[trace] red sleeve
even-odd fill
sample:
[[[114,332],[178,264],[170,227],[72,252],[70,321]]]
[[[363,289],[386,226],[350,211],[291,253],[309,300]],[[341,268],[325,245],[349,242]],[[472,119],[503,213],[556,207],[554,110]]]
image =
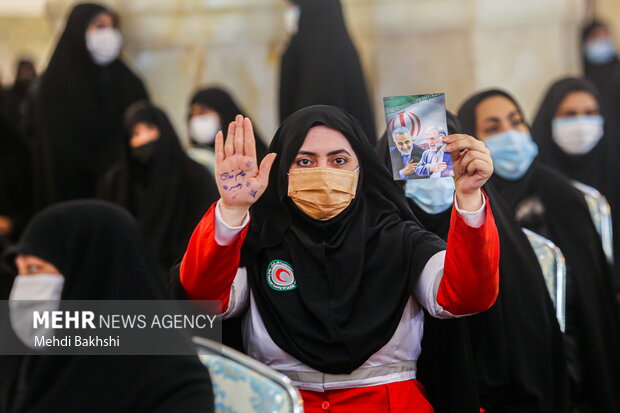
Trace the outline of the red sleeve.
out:
[[[219,245],[215,240],[215,205],[214,203],[201,220],[192,235],[181,263],[180,272],[180,281],[189,300],[222,300],[222,313],[228,308],[231,287],[239,266],[241,249],[247,233],[247,225],[235,238],[231,244],[224,246]]]
[[[444,266],[444,274],[438,290],[437,303],[454,315],[462,315],[478,313],[486,310],[494,304],[499,291],[499,266],[500,248],[499,237],[488,198],[484,193],[486,204],[486,215],[484,224],[478,228],[469,226],[453,205]]]

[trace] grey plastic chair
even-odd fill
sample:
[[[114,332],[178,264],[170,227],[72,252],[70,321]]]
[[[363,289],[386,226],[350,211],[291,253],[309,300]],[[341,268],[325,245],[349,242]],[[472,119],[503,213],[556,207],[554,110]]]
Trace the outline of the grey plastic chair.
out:
[[[261,363],[235,350],[213,341],[198,337],[193,338],[200,359],[209,370],[214,390],[216,413],[303,413],[303,402],[301,396],[288,377],[281,374]]]
[[[562,332],[565,332],[566,320],[566,306],[565,302],[566,296],[566,267],[564,255],[561,251],[554,243],[530,230],[523,228],[522,230],[526,235],[537,257],[542,270],[546,285],[556,310],[556,315]]]
[[[595,226],[601,239],[603,249],[609,263],[613,265],[613,231],[610,205],[604,195],[594,188],[574,180],[573,185],[583,193]]]

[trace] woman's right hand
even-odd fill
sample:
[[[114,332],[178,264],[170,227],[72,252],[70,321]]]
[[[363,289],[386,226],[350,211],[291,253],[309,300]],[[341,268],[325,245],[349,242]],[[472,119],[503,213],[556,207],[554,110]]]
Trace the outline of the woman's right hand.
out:
[[[275,153],[267,154],[258,167],[256,152],[256,147],[252,124],[248,117],[244,119],[241,115],[237,115],[235,121],[229,124],[227,135],[225,142],[222,131],[217,133],[215,141],[216,167],[216,180],[220,196],[219,206],[223,221],[230,226],[240,226],[244,219],[251,205],[257,201],[267,188],[270,170],[276,157]]]

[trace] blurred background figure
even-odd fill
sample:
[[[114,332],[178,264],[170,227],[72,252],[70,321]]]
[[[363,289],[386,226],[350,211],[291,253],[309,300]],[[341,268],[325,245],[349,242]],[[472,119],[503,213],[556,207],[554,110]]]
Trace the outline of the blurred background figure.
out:
[[[581,38],[582,42],[583,64],[584,76],[595,84],[601,95],[604,111],[611,116],[616,128],[620,125],[620,60],[618,59],[617,48],[608,25],[598,19],[594,19],[583,28]]]
[[[189,124],[190,147],[187,152],[191,158],[207,167],[211,173],[215,173],[215,162],[214,145],[216,133],[221,130],[225,131],[229,124],[235,120],[236,115],[240,114],[245,117],[249,117],[247,113],[240,108],[229,93],[220,87],[209,87],[197,91],[191,98],[188,116]],[[267,153],[267,145],[259,133],[254,129],[257,151],[258,163]]]
[[[549,87],[539,109],[532,127],[532,135],[539,147],[539,160],[575,180],[593,187],[603,194],[611,206],[614,240],[614,263],[620,263],[620,182],[618,178],[617,169],[620,162],[619,136],[613,132],[610,117],[603,113],[603,102],[598,90],[590,81],[580,78],[566,78],[556,82]],[[620,290],[620,265],[615,265],[615,279],[616,291]]]
[[[88,3],[75,6],[69,15],[64,29],[42,78],[35,98],[33,151],[35,199],[37,209],[62,200],[94,197],[98,180],[112,164],[120,158],[123,150],[122,131],[122,117],[125,110],[132,102],[149,98],[142,82],[119,58],[123,43],[118,17],[112,12],[102,6]]]
[[[14,81],[12,87],[8,88],[5,93],[5,118],[16,132],[23,134],[25,109],[25,103],[30,91],[32,85],[36,78],[36,70],[32,61],[24,59],[19,61],[17,65]]]
[[[279,104],[280,122],[297,110],[314,104],[324,104],[341,107],[358,119],[370,141],[374,144],[377,132],[375,127],[373,111],[363,71],[357,51],[349,35],[339,0],[291,0],[285,14],[285,26],[291,37],[287,47],[281,58],[280,77]]]
[[[203,214],[219,197],[215,181],[208,169],[189,158],[182,148],[178,137],[165,113],[158,108],[144,102],[137,102],[128,109],[125,118],[126,139],[125,144],[125,155],[122,160],[118,161],[104,177],[100,185],[99,196],[122,206],[132,213],[137,220],[147,240],[155,252],[162,268],[167,272],[173,263],[183,254],[190,236]]]

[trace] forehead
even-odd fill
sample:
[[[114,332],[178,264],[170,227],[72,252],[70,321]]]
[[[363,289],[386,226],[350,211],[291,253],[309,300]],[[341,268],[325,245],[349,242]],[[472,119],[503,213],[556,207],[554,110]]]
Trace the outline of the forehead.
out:
[[[141,121],[136,123],[129,129],[135,133],[138,132],[146,131],[147,130],[158,129],[157,125],[147,122]]]
[[[114,25],[115,23],[115,19],[113,15],[110,12],[106,11],[102,11],[93,17],[90,23],[92,24],[95,23]]]
[[[561,106],[598,106],[597,102],[593,95],[589,92],[582,90],[574,91],[569,93],[562,99]]]
[[[483,100],[476,106],[476,118],[479,120],[483,120],[488,117],[506,117],[511,113],[518,110],[515,104],[509,99],[504,96],[496,95]]]
[[[403,133],[401,134],[397,134],[395,135],[395,139],[400,141],[409,140],[410,140],[410,138],[407,133]]]
[[[311,128],[308,132],[300,150],[309,151],[317,153],[327,153],[334,150],[345,149],[352,153],[353,150],[348,140],[342,133],[338,131],[323,125],[319,125]]]

